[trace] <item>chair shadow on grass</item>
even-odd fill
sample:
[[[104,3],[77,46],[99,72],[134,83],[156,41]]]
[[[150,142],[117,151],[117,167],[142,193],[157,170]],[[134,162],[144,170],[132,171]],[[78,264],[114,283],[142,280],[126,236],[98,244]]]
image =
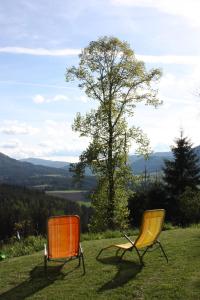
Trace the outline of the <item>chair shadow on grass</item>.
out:
[[[114,289],[118,287],[122,286],[128,282],[130,280],[136,277],[137,274],[142,270],[143,266],[139,263],[127,260],[119,260],[119,258],[115,256],[114,257],[98,258],[97,260],[102,263],[105,264],[113,265],[117,267],[117,272],[114,277],[109,281],[99,288],[98,292],[102,292],[107,290]]]
[[[52,266],[48,266],[47,270],[47,274],[45,274],[44,270],[44,266],[42,265],[37,266],[30,271],[30,275],[29,278],[13,288],[7,291],[0,295],[0,300],[23,300],[32,295],[54,283],[57,280],[62,280],[68,275],[74,271],[79,267],[77,266],[75,267],[71,270],[67,272],[62,273],[62,269],[65,264],[66,263],[62,263],[62,264]]]

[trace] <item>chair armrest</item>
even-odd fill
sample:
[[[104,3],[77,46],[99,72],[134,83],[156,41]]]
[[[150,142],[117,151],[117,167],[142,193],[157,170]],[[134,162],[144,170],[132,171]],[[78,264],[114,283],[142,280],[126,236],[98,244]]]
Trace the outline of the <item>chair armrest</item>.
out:
[[[79,243],[79,254],[83,254],[83,249],[81,243]]]

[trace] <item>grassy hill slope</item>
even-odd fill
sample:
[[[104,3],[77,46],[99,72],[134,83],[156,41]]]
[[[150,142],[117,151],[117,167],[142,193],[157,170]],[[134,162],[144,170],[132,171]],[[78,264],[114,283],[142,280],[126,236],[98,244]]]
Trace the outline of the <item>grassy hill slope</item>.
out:
[[[43,260],[42,251],[33,255],[15,258],[0,262],[0,300],[38,299],[149,299],[200,299],[200,228],[189,228],[164,231],[161,235],[161,241],[167,253],[169,260],[168,265],[162,256],[159,249],[147,254],[145,258],[145,266],[141,267],[138,262],[138,258],[135,253],[127,253],[122,262],[119,262],[114,255],[116,250],[108,250],[103,253],[98,262],[95,257],[101,248],[113,243],[125,241],[122,238],[87,241],[83,242],[86,268],[86,275],[82,277],[82,268],[76,268],[78,261],[72,261],[63,266],[59,263],[50,263],[48,270],[48,277],[45,277],[43,271]]]

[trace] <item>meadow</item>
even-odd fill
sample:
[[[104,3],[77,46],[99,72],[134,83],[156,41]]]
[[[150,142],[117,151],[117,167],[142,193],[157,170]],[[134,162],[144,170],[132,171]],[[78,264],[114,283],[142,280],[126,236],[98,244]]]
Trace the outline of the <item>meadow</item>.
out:
[[[91,201],[89,195],[89,191],[85,190],[59,190],[57,191],[46,191],[46,194],[50,196],[52,196],[63,199],[77,202],[78,203],[81,205],[86,205],[84,206],[90,207],[91,205]]]
[[[84,276],[81,268],[77,267],[79,261],[75,260],[65,264],[52,262],[48,264],[48,275],[46,276],[43,269],[43,255],[42,251],[36,252],[31,255],[29,255],[6,259],[0,262],[0,300],[39,299],[192,299],[200,299],[200,230],[198,226],[189,228],[168,230],[162,232],[160,239],[164,247],[169,259],[168,264],[158,249],[152,252],[147,253],[144,260],[146,265],[140,266],[136,253],[130,252],[125,255],[121,262],[115,256],[115,249],[104,251],[97,261],[96,256],[101,248],[114,243],[120,243],[124,241],[123,237],[91,240],[83,240],[82,245],[84,250],[86,273]]]

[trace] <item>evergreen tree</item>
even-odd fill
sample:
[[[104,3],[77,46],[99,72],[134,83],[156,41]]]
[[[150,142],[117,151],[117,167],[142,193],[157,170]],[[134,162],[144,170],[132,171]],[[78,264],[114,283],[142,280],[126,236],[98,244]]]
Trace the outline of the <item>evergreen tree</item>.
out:
[[[200,183],[200,168],[199,161],[198,157],[192,147],[192,144],[188,138],[183,136],[183,132],[181,131],[180,137],[175,140],[175,146],[172,147],[172,151],[174,158],[173,160],[166,160],[164,169],[163,167],[164,175],[164,181],[166,184],[166,188],[168,195],[168,212],[172,219],[176,221],[180,220],[179,201],[180,196],[185,192],[187,188],[191,188],[193,191],[198,190],[198,186]]]
[[[200,183],[200,171],[199,160],[197,156],[192,147],[190,140],[186,137],[183,136],[182,130],[180,137],[175,140],[176,145],[172,147],[172,151],[174,158],[172,161],[168,160],[165,161],[164,174],[164,180],[166,183],[168,189],[172,195],[179,196],[185,191],[186,187],[190,187],[195,190]]]
[[[148,140],[139,128],[135,127],[129,128],[126,118],[128,116],[133,116],[134,110],[137,103],[142,102],[148,105],[152,105],[156,107],[160,102],[157,97],[157,90],[152,87],[152,83],[158,81],[161,75],[159,69],[146,70],[143,62],[137,60],[133,51],[128,44],[113,37],[104,37],[90,43],[88,47],[84,48],[80,56],[79,66],[67,69],[66,77],[67,81],[76,79],[80,82],[79,86],[84,89],[87,96],[97,102],[98,106],[90,112],[83,116],[78,113],[74,121],[73,129],[81,134],[79,136],[85,136],[90,138],[90,144],[80,157],[80,163],[75,166],[80,179],[83,174],[80,166],[84,167],[89,164],[95,174],[98,182],[96,191],[92,202],[95,209],[95,215],[93,219],[93,228],[96,230],[110,228],[124,224],[124,219],[128,214],[127,206],[128,198],[128,188],[127,184],[130,173],[126,164],[128,149],[132,140],[139,144],[140,152],[146,153],[148,148]]]

